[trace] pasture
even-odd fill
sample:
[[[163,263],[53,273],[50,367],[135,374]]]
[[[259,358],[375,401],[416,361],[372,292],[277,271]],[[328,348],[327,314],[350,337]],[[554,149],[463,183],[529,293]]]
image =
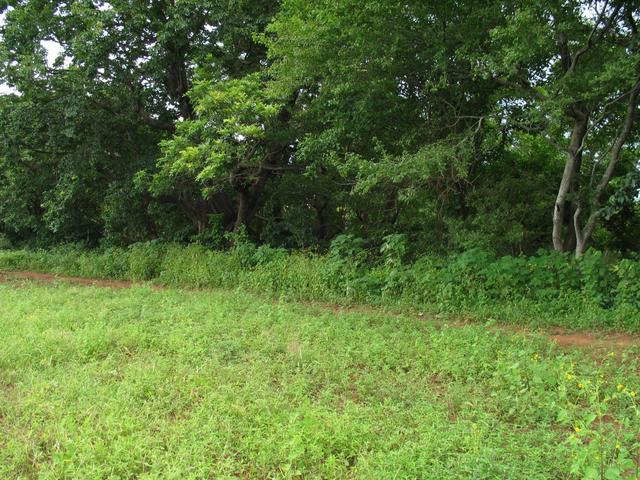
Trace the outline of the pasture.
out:
[[[542,335],[509,332],[483,324],[466,325],[369,309],[351,309],[268,300],[239,291],[154,290],[142,286],[120,289],[15,280],[0,285],[0,477],[17,479],[102,478],[258,479],[329,478],[395,479],[424,478],[637,478],[638,472],[640,417],[638,349],[560,349]]]

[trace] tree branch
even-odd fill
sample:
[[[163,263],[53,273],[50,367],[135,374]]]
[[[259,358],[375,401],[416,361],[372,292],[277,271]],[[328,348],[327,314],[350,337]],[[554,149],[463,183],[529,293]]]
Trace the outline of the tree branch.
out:
[[[587,242],[593,233],[598,216],[603,194],[612,177],[619,160],[622,149],[633,127],[637,115],[638,99],[640,95],[640,78],[639,78],[630,93],[625,120],[621,131],[616,138],[612,147],[609,162],[596,188],[594,196],[591,205],[591,211],[584,230],[584,235],[583,244]]]
[[[609,3],[608,0],[603,7],[602,11],[600,12],[593,28],[590,33],[586,44],[579,50],[575,54],[572,59],[566,74],[569,75],[575,70],[579,58],[590,50],[596,42],[594,42],[594,37],[603,18]],[[598,33],[597,41],[600,41],[611,27],[619,12],[623,4],[619,3],[615,8],[611,15],[608,19],[602,30]]]

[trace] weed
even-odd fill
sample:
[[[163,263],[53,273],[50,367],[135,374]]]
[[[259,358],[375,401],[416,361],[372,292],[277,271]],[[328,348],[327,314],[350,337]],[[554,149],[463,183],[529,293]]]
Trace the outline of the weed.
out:
[[[332,313],[297,304],[265,302],[261,297],[227,291],[155,291],[142,287],[124,290],[24,283],[21,288],[0,284],[0,445],[0,478],[265,478],[284,479],[307,478],[479,478],[628,478],[637,471],[640,384],[637,352],[594,360],[581,353],[558,353],[547,341],[498,333],[481,325],[449,327],[402,316],[354,312]],[[197,248],[180,250],[181,255],[212,261],[216,254]],[[292,288],[286,279],[278,288]]]

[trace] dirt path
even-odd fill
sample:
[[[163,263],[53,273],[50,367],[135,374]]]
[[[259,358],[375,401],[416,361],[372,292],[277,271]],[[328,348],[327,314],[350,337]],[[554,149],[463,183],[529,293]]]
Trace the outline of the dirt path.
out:
[[[548,337],[562,347],[584,347],[608,349],[607,348],[614,350],[617,349],[635,347],[640,347],[640,336],[621,333],[608,333],[576,332],[570,333],[564,332],[548,334]]]
[[[124,289],[143,284],[125,280],[116,280],[94,279],[59,275],[55,274],[42,273],[25,271],[18,271],[4,272],[0,271],[0,283],[4,283],[17,280],[29,280],[45,282],[49,283],[59,281],[84,286],[92,286],[116,289]],[[165,288],[157,285],[148,285],[155,290],[165,290]]]
[[[640,335],[621,333],[597,332],[569,332],[560,328],[556,328],[542,332],[545,336],[562,348],[578,348],[599,351],[618,351],[630,348],[640,348]],[[5,283],[17,280],[37,281],[50,283],[59,281],[84,286],[90,286],[117,289],[124,289],[143,284],[124,280],[115,280],[93,279],[25,271],[18,271],[4,272],[0,271],[0,283]],[[516,334],[531,335],[531,331],[525,328],[502,325],[496,327],[501,330]],[[358,307],[351,308],[332,305],[322,307],[336,312],[354,310],[359,310]],[[167,289],[157,285],[147,285],[152,289],[160,291]],[[421,320],[425,318],[420,315]]]

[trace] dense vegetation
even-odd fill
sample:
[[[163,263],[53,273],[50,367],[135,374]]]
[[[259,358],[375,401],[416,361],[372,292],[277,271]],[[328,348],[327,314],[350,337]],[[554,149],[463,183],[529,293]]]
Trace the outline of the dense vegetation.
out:
[[[338,234],[352,235],[379,249],[389,235],[404,235],[409,255],[447,254],[478,248],[496,255],[533,255],[541,248],[584,253],[589,246],[627,256],[640,248],[637,102],[640,89],[639,1],[635,0],[467,0],[463,1],[387,0],[143,0],[8,0],[0,3],[0,79],[13,91],[0,96],[0,237],[16,246],[47,247],[70,242],[92,247],[122,247],[143,241],[196,242],[219,248],[226,247],[225,232],[243,232],[256,244],[323,251]]]
[[[46,251],[0,251],[0,270],[28,270],[84,277],[146,281],[165,286],[250,291],[266,296],[296,300],[340,304],[373,304],[416,313],[465,314],[474,319],[526,324],[537,327],[560,326],[572,329],[609,329],[640,332],[640,262],[608,256],[592,251],[577,259],[558,253],[543,252],[528,258],[500,257],[478,250],[443,257],[425,256],[410,264],[403,260],[404,247],[399,238],[388,238],[380,253],[364,249],[359,240],[349,237],[337,237],[327,255],[293,252],[254,244],[236,239],[234,248],[225,252],[212,250],[200,245],[185,246],[156,243],[136,244],[128,248],[111,248],[101,251],[87,251],[69,246]]]
[[[640,418],[638,356],[630,353],[560,353],[545,339],[502,334],[480,326],[451,326],[368,311],[335,313],[328,309],[260,300],[249,295],[229,295],[225,292],[152,291],[145,288],[121,290],[27,284],[0,284],[0,477],[5,478],[285,479],[314,478],[409,479],[413,478],[606,479],[636,478],[638,471]]]
[[[567,352],[520,325],[640,332],[640,0],[2,0],[0,8],[0,478],[324,478],[403,479],[430,478],[615,479],[640,478],[640,358],[634,335],[621,335],[626,351]],[[119,290],[36,284],[2,274],[6,270],[26,270],[149,283],[168,287]],[[494,328],[496,322],[513,323],[516,328]]]

